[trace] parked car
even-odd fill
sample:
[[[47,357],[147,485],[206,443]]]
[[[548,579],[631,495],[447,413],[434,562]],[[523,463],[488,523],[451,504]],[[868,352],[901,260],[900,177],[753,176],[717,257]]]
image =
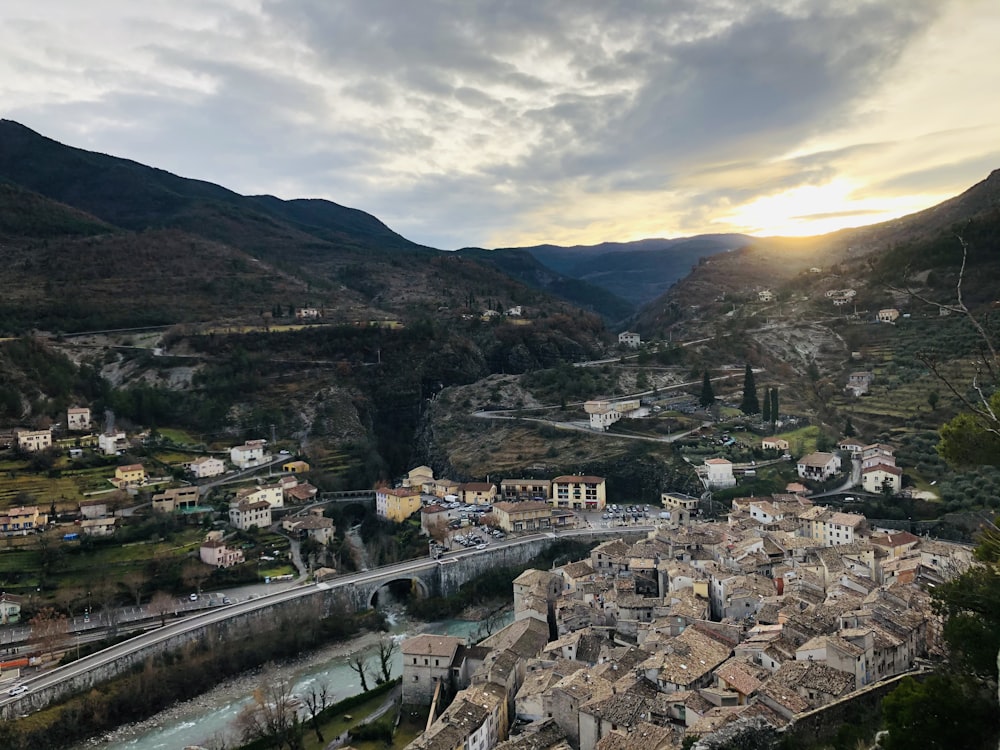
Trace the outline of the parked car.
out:
[[[476,545],[476,549],[481,550],[485,550],[487,547],[487,545],[483,543],[484,544],[480,544]]]
[[[192,601],[198,601],[199,597],[197,593],[191,593],[189,596],[189,600]]]

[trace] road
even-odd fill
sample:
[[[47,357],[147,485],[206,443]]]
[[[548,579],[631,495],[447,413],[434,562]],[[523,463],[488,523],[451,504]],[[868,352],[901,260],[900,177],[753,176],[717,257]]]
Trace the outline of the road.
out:
[[[438,560],[424,558],[345,575],[328,582],[291,588],[227,605],[218,606],[181,620],[173,622],[63,666],[19,681],[33,691],[50,687],[71,678],[102,667],[114,661],[181,634],[271,605],[308,596],[316,591],[340,588],[366,582],[389,574],[402,576],[441,564],[452,564],[487,551],[471,548],[446,553]],[[490,544],[489,548],[518,546],[544,537],[555,538],[589,536],[606,530],[589,528],[529,535]],[[629,527],[629,531],[636,532],[650,531],[655,527],[651,525]],[[0,697],[0,708],[16,699],[2,693]]]

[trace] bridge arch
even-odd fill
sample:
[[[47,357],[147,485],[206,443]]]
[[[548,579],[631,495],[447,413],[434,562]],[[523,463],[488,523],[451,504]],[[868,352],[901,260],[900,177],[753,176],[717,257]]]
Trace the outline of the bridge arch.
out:
[[[380,592],[386,589],[399,591],[404,586],[408,589],[409,596],[424,599],[428,598],[431,594],[427,583],[419,577],[414,576],[410,577],[398,577],[388,580],[380,581],[378,586],[374,587],[367,598],[367,608],[371,609],[377,606],[379,595]]]

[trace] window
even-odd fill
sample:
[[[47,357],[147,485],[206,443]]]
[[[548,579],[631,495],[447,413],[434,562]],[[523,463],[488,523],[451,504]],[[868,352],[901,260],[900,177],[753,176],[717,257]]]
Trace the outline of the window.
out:
[[[424,660],[424,664],[425,666],[429,665],[429,660],[425,658]]]

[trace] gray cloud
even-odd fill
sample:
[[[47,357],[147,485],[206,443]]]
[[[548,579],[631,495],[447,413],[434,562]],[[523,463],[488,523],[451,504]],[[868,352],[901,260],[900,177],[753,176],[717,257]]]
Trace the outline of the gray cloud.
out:
[[[816,136],[854,123],[860,106],[946,4],[935,0],[676,0],[598,0],[511,2],[356,0],[271,0],[258,7],[233,0],[201,4],[190,0],[155,18],[115,16],[116,2],[95,11],[115,31],[107,52],[81,44],[52,51],[42,48],[49,25],[0,10],[0,20],[19,24],[23,45],[12,50],[7,68],[64,83],[81,69],[95,93],[80,98],[26,96],[8,114],[55,137],[224,184],[242,192],[271,192],[287,197],[318,195],[370,211],[415,240],[444,247],[476,244],[533,230],[563,202],[608,196],[602,216],[563,212],[567,228],[612,220],[614,204],[640,195],[648,205],[662,204],[674,221],[705,228],[716,212],[767,192],[828,181],[854,160],[884,152],[885,143],[861,143],[790,158],[785,154]],[[883,181],[884,191],[933,182],[954,166]]]

